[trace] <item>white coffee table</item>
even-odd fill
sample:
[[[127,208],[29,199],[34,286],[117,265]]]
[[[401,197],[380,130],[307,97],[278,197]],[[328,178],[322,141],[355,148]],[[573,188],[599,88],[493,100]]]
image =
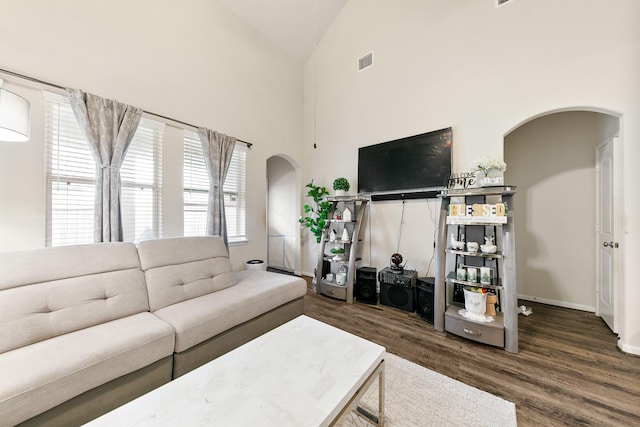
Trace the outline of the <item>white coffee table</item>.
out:
[[[95,426],[238,426],[328,426],[335,422],[346,411],[354,408],[361,396],[375,380],[379,380],[379,417],[360,411],[382,427],[384,423],[384,363],[385,349],[381,346],[305,316],[301,316],[173,381],[98,418],[86,425]]]

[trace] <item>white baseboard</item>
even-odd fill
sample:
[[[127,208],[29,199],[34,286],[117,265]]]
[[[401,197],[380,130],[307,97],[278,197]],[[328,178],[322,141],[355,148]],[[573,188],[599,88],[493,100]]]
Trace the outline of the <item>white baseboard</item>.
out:
[[[546,304],[556,306],[573,309],[590,312],[595,312],[595,306],[590,306],[572,303],[564,301],[553,300],[549,299],[541,298],[533,296],[518,294],[518,299],[529,301],[537,302]]]
[[[636,346],[630,346],[625,344],[619,339],[617,343],[619,349],[624,352],[628,354],[636,355],[640,356],[640,347]]]

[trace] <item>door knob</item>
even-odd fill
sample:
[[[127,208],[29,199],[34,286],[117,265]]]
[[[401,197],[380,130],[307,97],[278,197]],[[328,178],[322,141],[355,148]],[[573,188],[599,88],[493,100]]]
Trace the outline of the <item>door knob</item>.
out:
[[[604,242],[603,245],[605,247],[617,248],[618,247],[618,243],[614,242]]]

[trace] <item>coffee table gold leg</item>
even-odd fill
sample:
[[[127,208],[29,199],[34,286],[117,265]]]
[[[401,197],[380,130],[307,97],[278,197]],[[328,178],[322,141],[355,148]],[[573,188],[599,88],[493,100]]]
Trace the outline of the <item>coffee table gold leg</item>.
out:
[[[385,363],[383,359],[363,388],[362,390],[362,394],[367,390],[377,375],[379,385],[378,389],[379,393],[379,407],[377,416],[357,405],[356,410],[358,413],[368,419],[372,423],[380,427],[384,427],[384,416],[385,386],[384,388],[385,380]]]
[[[382,427],[384,426],[384,408],[385,392],[384,388],[385,380],[385,362],[383,359],[374,371],[360,388],[347,405],[333,421],[330,425],[333,426],[347,410],[351,408],[377,426]],[[359,406],[358,403],[361,398],[369,388],[376,378],[377,377],[379,384],[379,406],[377,416],[365,409]]]

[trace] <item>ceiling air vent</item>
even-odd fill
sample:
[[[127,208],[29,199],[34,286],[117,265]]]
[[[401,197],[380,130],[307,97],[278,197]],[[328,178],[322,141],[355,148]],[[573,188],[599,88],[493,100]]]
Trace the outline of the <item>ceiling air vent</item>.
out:
[[[373,53],[371,52],[358,59],[358,71],[361,71],[373,65]]]
[[[496,7],[508,2],[509,1],[511,0],[497,0],[496,3]]]

